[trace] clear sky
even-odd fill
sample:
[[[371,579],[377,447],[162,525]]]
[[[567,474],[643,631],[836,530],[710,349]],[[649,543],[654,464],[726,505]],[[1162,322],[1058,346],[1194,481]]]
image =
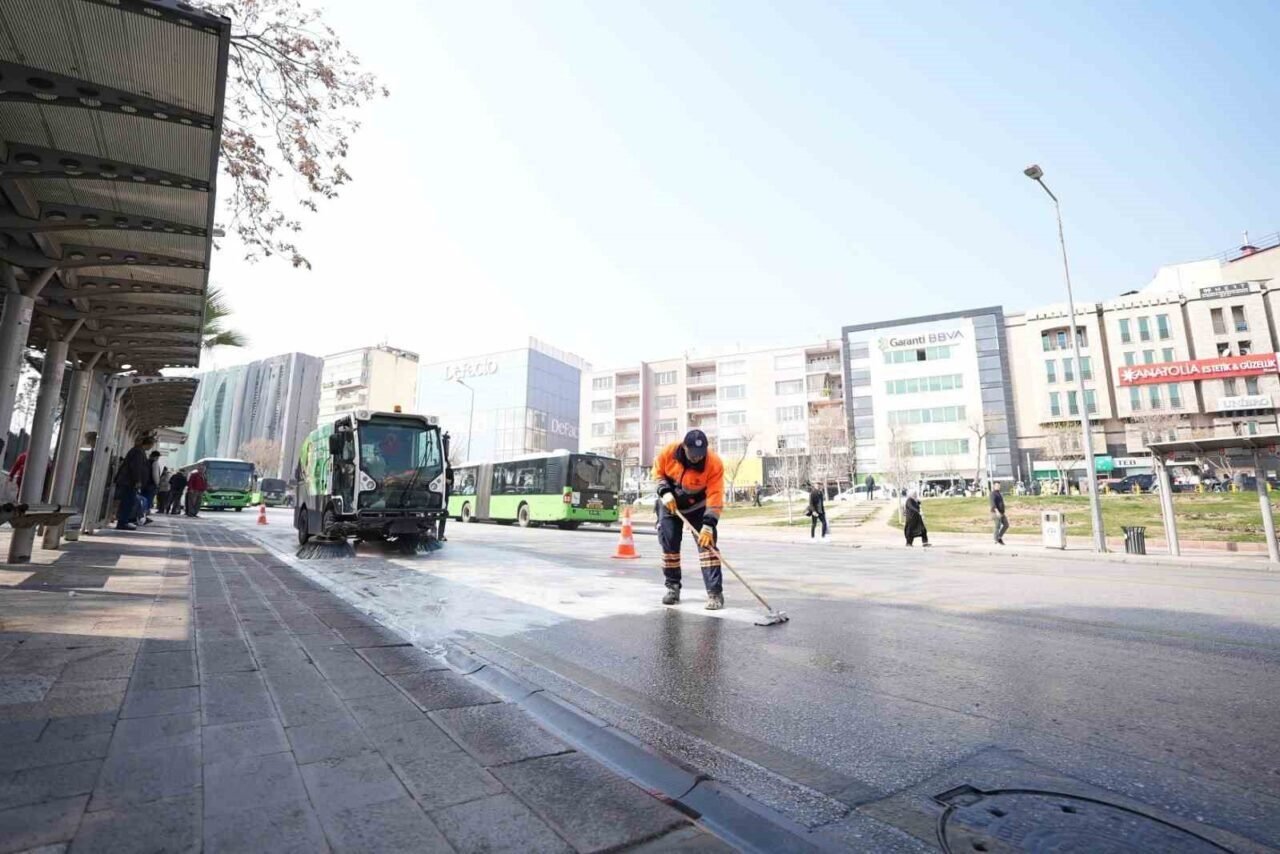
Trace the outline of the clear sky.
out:
[[[393,93],[366,113],[349,164],[356,181],[308,222],[302,242],[316,269],[298,273],[276,259],[248,265],[230,240],[215,258],[212,280],[225,287],[252,348],[216,354],[218,367],[293,349],[320,355],[385,339],[433,361],[504,349],[534,335],[602,366],[738,344],[753,347],[838,336],[840,325],[992,304],[1015,310],[1063,299],[1052,204],[1021,170],[1037,161],[1062,202],[1078,300],[1101,299],[1144,285],[1159,265],[1207,256],[1280,229],[1280,111],[1275,108],[1280,3],[1249,3],[701,2],[327,0],[327,18]]]

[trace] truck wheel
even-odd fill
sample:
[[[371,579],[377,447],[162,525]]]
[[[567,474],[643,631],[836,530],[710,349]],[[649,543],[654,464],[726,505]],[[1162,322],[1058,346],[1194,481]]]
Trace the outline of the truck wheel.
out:
[[[474,521],[474,517],[472,516],[471,505],[465,502],[461,509],[460,516],[461,523],[470,523]]]
[[[299,544],[304,545],[308,542],[311,536],[308,529],[308,512],[305,506],[299,507],[295,515],[295,527],[297,530]]]

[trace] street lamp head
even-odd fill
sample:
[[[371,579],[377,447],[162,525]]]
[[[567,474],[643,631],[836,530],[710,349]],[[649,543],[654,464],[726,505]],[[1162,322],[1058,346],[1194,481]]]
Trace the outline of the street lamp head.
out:
[[[1043,170],[1038,165],[1034,164],[1024,169],[1024,173],[1029,179],[1040,181],[1044,174]]]

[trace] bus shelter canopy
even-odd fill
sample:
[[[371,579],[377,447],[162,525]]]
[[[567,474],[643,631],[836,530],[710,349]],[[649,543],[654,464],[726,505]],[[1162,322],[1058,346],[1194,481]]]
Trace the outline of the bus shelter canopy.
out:
[[[231,22],[176,0],[41,0],[0,3],[0,259],[12,265],[14,278],[0,282],[0,299],[16,287],[38,291],[29,345],[43,349],[53,340],[70,340],[70,349],[82,358],[98,353],[100,368],[155,373],[166,367],[195,367],[199,363],[203,309],[214,227],[215,189]]]
[[[1259,434],[1182,440],[1154,443],[1148,446],[1154,455],[1167,458],[1182,454],[1196,454],[1215,453],[1231,450],[1244,450],[1270,453],[1280,446],[1280,434]]]
[[[148,433],[183,422],[196,392],[198,379],[190,377],[131,377],[122,400],[122,405],[128,414],[130,422],[139,433]]]

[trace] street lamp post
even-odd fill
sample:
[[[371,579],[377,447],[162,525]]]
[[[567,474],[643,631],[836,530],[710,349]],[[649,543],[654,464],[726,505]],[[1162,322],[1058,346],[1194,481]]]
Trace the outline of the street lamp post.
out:
[[[470,392],[470,406],[467,438],[466,453],[468,459],[473,459],[472,440],[472,430],[474,418],[474,411],[475,393],[473,388],[467,384],[460,378],[456,378],[455,382],[465,388]]]
[[[1081,364],[1078,330],[1060,207],[1058,199],[1043,181],[1043,171],[1037,164],[1024,169],[1025,175],[1039,184],[1054,202],[1067,291],[1069,318],[1068,332],[1075,362],[1084,456],[1090,497],[1090,505],[1095,549],[1099,552],[1107,552],[1096,473],[1084,376]]]

